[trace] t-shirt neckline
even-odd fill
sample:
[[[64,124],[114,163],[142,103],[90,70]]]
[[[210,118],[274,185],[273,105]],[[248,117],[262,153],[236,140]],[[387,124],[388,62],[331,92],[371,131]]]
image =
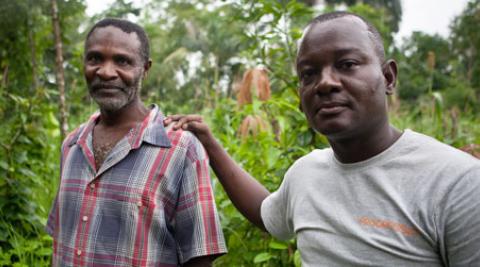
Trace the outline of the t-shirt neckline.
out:
[[[333,149],[330,149],[330,153],[329,157],[333,164],[333,165],[345,170],[362,168],[374,165],[382,161],[387,158],[390,158],[390,155],[395,154],[399,149],[401,147],[407,142],[412,133],[411,129],[405,129],[402,133],[400,137],[390,146],[386,149],[380,153],[372,157],[365,160],[353,163],[342,163],[335,157]]]

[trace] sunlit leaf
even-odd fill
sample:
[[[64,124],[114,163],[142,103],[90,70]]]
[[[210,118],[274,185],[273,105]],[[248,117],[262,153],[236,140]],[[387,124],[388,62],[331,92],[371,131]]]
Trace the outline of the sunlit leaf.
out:
[[[267,252],[262,252],[264,253],[260,253],[256,255],[253,262],[255,263],[259,263],[267,261],[271,259],[272,257],[272,255],[271,254]]]

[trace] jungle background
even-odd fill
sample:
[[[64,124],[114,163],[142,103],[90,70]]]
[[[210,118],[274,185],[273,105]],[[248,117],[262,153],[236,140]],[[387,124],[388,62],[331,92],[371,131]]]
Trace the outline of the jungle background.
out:
[[[134,18],[149,34],[154,65],[142,90],[144,103],[158,103],[165,114],[184,113],[199,113],[203,115],[219,140],[239,163],[270,190],[275,190],[280,184],[287,169],[296,159],[314,149],[327,146],[326,139],[309,128],[300,110],[294,64],[298,40],[306,23],[315,16],[328,10],[345,9],[362,15],[374,23],[383,35],[388,56],[396,59],[399,64],[398,93],[389,99],[391,122],[400,129],[409,128],[432,136],[444,142],[479,156],[480,132],[479,104],[480,94],[480,0],[472,0],[452,22],[450,37],[415,32],[399,44],[393,39],[402,18],[401,0],[326,0],[323,5],[313,5],[317,1],[251,0],[212,1],[206,0],[149,0],[140,9],[127,0],[118,0],[102,13],[94,16],[86,16],[86,3],[81,0],[0,0],[0,266],[49,266],[53,240],[43,230],[59,181],[59,151],[63,136],[85,120],[97,107],[88,96],[82,73],[83,44],[86,32],[93,23],[104,17]],[[281,242],[256,229],[237,212],[217,181],[213,179],[217,204],[230,253],[216,260],[215,266],[300,266],[300,256],[293,241]]]

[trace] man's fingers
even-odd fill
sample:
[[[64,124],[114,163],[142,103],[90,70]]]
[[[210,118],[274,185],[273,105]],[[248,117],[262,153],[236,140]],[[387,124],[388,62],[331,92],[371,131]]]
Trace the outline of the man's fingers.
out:
[[[181,119],[185,119],[187,122],[194,121],[201,122],[203,121],[203,117],[201,115],[193,114],[188,114],[190,115],[186,115]]]
[[[175,126],[177,126],[177,129],[181,127],[182,129],[186,129],[188,121],[189,121],[188,116],[184,116],[177,121],[179,122],[176,122]]]
[[[164,123],[165,125],[169,125],[171,123],[175,121],[177,121],[181,118],[185,116],[186,115],[179,114],[175,114],[177,115],[170,115],[166,116],[165,120],[164,118]]]
[[[200,115],[194,114],[187,115],[177,114],[175,115],[171,115],[167,116],[164,120],[164,124],[167,125],[174,123],[173,128],[174,130],[183,129],[185,130],[189,128],[189,124],[194,123],[192,122],[198,123],[202,123],[204,118]],[[193,127],[196,128],[198,127]]]
[[[176,121],[183,117],[187,116],[183,114],[175,114],[173,115],[169,115],[165,118],[170,120],[172,121]]]

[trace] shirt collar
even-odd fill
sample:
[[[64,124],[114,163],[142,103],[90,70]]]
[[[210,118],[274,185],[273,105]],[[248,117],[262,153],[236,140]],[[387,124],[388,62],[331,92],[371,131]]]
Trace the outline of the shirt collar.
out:
[[[152,145],[162,147],[170,147],[172,146],[164,126],[163,125],[163,121],[164,117],[156,104],[152,104],[150,107],[150,112],[139,126],[135,130],[135,132],[131,138],[132,149],[138,148],[143,141]],[[92,130],[100,114],[99,112],[95,112],[84,125],[79,127],[79,129],[71,134],[71,136],[67,137],[67,143],[70,147],[78,143],[85,142],[89,134]]]
[[[166,147],[170,147],[172,146],[167,134],[167,133],[163,124],[164,117],[162,113],[156,104],[152,104],[150,107],[151,110],[149,115],[145,119],[142,123],[138,132],[139,137],[141,141],[133,143],[132,148],[136,148],[140,145],[142,141],[150,144],[155,146]]]

